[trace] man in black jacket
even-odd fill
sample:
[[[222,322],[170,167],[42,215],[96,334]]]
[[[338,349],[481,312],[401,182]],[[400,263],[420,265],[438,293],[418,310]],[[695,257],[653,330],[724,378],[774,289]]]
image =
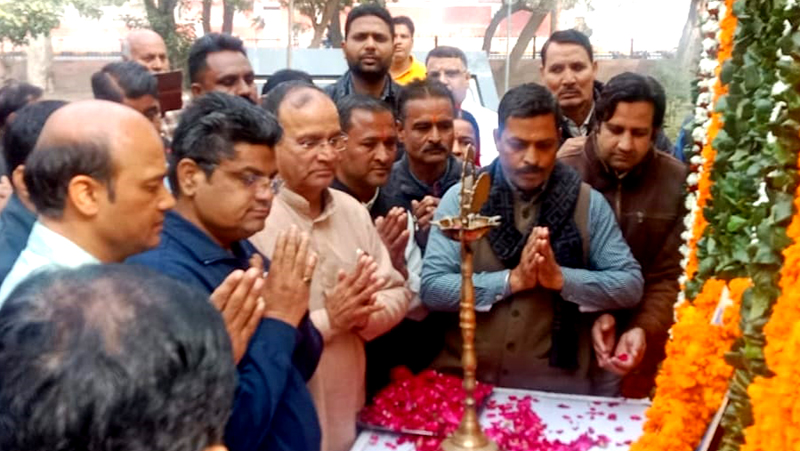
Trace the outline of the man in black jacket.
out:
[[[345,38],[342,46],[349,70],[333,84],[326,87],[325,90],[335,103],[347,95],[362,94],[381,99],[395,109],[397,105],[398,96],[402,88],[393,81],[389,73],[393,57],[394,27],[390,13],[384,8],[377,5],[360,5],[349,12],[345,24]]]
[[[386,190],[398,199],[399,205],[412,212],[417,224],[416,241],[424,251],[431,219],[440,199],[449,188],[459,182],[462,165],[452,153],[454,134],[455,104],[451,93],[444,84],[433,80],[417,80],[405,86],[399,100],[400,140],[405,146],[406,152],[400,160],[395,163]]]
[[[8,274],[22,251],[26,246],[31,230],[36,220],[35,208],[29,197],[24,181],[25,160],[33,150],[44,125],[52,113],[67,103],[63,101],[53,100],[46,100],[33,103],[20,109],[7,126],[2,139],[3,156],[8,165],[6,173],[11,182],[13,192],[5,209],[0,212],[0,285]]]
[[[553,33],[541,50],[542,65],[541,70],[542,81],[558,101],[561,114],[559,123],[561,133],[562,147],[561,151],[572,149],[582,149],[590,132],[594,129],[596,124],[595,111],[595,103],[603,89],[603,84],[596,80],[597,70],[597,63],[594,59],[592,47],[588,37],[577,30],[564,30]],[[656,136],[655,147],[670,154],[673,146],[660,130]],[[664,90],[658,84],[657,89],[664,102],[666,102]]]

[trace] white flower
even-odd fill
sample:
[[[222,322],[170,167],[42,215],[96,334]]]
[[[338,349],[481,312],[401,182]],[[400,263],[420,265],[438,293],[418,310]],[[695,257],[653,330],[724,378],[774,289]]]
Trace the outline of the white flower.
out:
[[[784,22],[784,27],[783,36],[787,36],[792,33],[793,28],[791,23],[787,18]]]
[[[709,52],[715,50],[719,45],[718,41],[715,39],[709,38],[705,38],[702,42],[703,49],[707,52]]]
[[[699,175],[695,173],[691,173],[687,178],[687,183],[691,186],[695,186],[698,184],[699,180]]]
[[[708,58],[700,61],[700,70],[710,75],[713,74],[718,65],[718,61],[715,59]]]
[[[782,81],[783,80],[779,80],[773,85],[772,89],[772,93],[771,91],[772,96],[778,96],[783,93],[790,89],[791,86],[790,86]]]
[[[753,204],[753,206],[759,206],[769,204],[770,201],[766,191],[766,183],[762,181],[759,186],[758,193],[759,197]]]
[[[775,135],[770,131],[767,135],[767,142],[769,145],[773,145],[777,143],[777,139]]]
[[[686,196],[685,205],[686,209],[690,212],[694,210],[697,201],[697,197],[694,193],[690,193],[690,194]]]
[[[702,59],[699,66],[701,73],[707,74],[709,75],[713,74],[717,67],[719,63],[715,60],[709,59]]]
[[[709,113],[706,109],[702,108],[697,108],[695,111],[695,116],[694,118],[695,122],[700,123],[705,122],[709,117]]]
[[[770,120],[770,122],[776,122],[782,110],[787,104],[782,101],[778,101],[775,105],[771,113]]]
[[[690,162],[691,164],[695,165],[699,165],[703,164],[703,157],[699,154],[700,150],[701,150],[699,146],[694,146],[693,151],[698,153],[691,157]]]
[[[713,99],[712,94],[708,92],[705,92],[698,95],[697,104],[700,105],[709,105],[711,104]]]
[[[757,234],[757,230],[755,226],[751,226],[750,229],[750,233],[749,235],[751,239],[750,243],[751,245],[755,245],[759,242]]]
[[[720,27],[718,21],[712,19],[702,25],[701,30],[703,34],[715,34],[719,31]]]
[[[787,0],[787,2],[784,8],[784,11],[789,11],[793,8],[797,6],[797,4],[796,0]]]
[[[710,18],[711,17],[707,10],[703,10],[705,11],[702,11],[699,17],[700,21],[701,24],[707,22]]]
[[[700,127],[696,127],[692,132],[692,138],[697,142],[702,142],[704,139],[706,135],[706,131],[704,130],[702,126]]]

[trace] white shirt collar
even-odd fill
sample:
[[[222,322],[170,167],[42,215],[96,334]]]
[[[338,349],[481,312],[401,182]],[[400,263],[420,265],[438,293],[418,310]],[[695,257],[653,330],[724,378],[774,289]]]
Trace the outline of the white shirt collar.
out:
[[[32,228],[26,247],[22,252],[0,287],[0,306],[4,302],[7,296],[27,277],[38,270],[53,266],[57,267],[74,268],[88,264],[101,264],[98,259],[70,240],[57,232],[53,231],[37,221]]]
[[[375,193],[372,198],[368,201],[366,202],[362,202],[362,206],[363,205],[368,209],[366,210],[371,210],[378,197],[380,192],[380,188],[376,188]]]
[[[570,117],[566,117],[568,127],[572,136],[575,137],[584,136],[588,136],[589,132],[590,132],[589,128],[592,117],[594,113],[595,104],[593,103],[591,108],[584,121],[581,125],[576,124]]]
[[[62,235],[48,228],[37,221],[33,227],[26,248],[29,251],[45,259],[49,260],[52,264],[69,267],[74,267],[86,264],[97,264],[101,263],[98,259],[70,240]]]

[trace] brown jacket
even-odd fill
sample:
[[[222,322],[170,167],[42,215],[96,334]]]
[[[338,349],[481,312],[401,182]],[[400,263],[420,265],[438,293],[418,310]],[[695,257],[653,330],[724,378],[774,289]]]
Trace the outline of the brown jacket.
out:
[[[681,273],[679,248],[682,242],[685,191],[684,186],[687,175],[686,165],[668,154],[653,149],[637,167],[623,177],[619,177],[599,159],[596,151],[597,141],[595,135],[591,133],[583,150],[564,151],[558,158],[578,171],[585,181],[605,196],[614,211],[623,235],[635,257],[640,263],[645,283],[642,303],[626,318],[616,317],[623,323],[617,333],[632,327],[642,327],[647,335],[647,351],[644,360],[635,373],[631,374],[623,384],[624,395],[631,396],[646,396],[652,388],[657,367],[664,357],[664,348],[673,319],[673,308],[679,289],[678,279]]]

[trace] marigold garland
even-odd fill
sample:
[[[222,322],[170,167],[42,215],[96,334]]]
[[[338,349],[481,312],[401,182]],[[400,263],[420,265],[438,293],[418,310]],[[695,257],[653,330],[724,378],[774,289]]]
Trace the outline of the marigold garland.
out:
[[[698,170],[697,193],[697,200],[692,212],[693,220],[690,231],[690,235],[687,241],[688,253],[685,265],[685,274],[688,279],[694,278],[698,270],[697,244],[709,223],[702,213],[711,197],[711,188],[712,184],[711,175],[716,153],[713,145],[713,141],[723,126],[722,113],[713,110],[719,99],[728,92],[728,88],[721,80],[720,75],[724,62],[731,57],[733,51],[734,37],[738,21],[733,12],[733,5],[736,0],[726,0],[724,14],[719,24],[720,28],[717,55],[717,65],[715,71],[715,81],[712,89],[711,116],[701,153],[701,166]]]
[[[677,310],[678,321],[672,329],[672,340],[667,344],[666,351],[667,357],[657,378],[656,398],[647,413],[647,419],[642,437],[631,447],[630,451],[693,451],[702,437],[711,418],[718,409],[726,392],[733,368],[725,362],[724,355],[740,335],[739,322],[739,311],[743,294],[751,285],[750,279],[735,279],[727,284],[724,280],[709,279],[693,302],[681,305]],[[722,326],[711,326],[711,320],[727,285],[731,303],[724,313]]]
[[[754,424],[745,430],[745,444],[741,447],[742,451],[796,450],[800,448],[800,405],[796,404],[800,396],[800,320],[800,186],[794,200],[795,214],[786,234],[794,243],[783,251],[785,259],[780,278],[781,295],[776,302],[772,315],[764,330],[767,341],[764,351],[768,366],[775,374],[773,378],[757,377],[747,390],[753,405]]]
[[[697,172],[689,176],[690,195],[686,205],[689,209],[683,262],[685,273],[681,280],[682,290],[675,310],[676,322],[671,331],[671,339],[666,348],[667,356],[656,379],[656,394],[653,404],[647,413],[648,419],[642,437],[631,447],[631,451],[693,451],[701,439],[711,418],[720,407],[734,369],[724,361],[724,356],[741,334],[739,326],[739,311],[744,291],[752,285],[749,279],[736,279],[727,284],[724,280],[708,279],[692,302],[684,303],[686,283],[698,274],[697,246],[709,223],[702,212],[711,199],[712,170],[716,156],[713,142],[723,125],[723,114],[714,111],[714,107],[727,90],[720,77],[723,64],[732,54],[737,21],[733,13],[734,0],[725,0],[724,4],[710,1],[707,7],[721,17],[715,43],[710,37],[705,52],[711,52],[716,46],[716,61],[712,61],[714,78],[700,82],[700,88],[706,90],[705,97],[699,97],[696,120],[702,124],[694,134],[701,153],[692,159],[693,165],[698,165]],[[722,327],[709,325],[727,285],[732,305],[725,310]],[[701,71],[709,76],[709,62],[701,62]],[[712,24],[703,28],[704,33],[709,33],[714,29]],[[691,192],[696,184],[696,192]]]

